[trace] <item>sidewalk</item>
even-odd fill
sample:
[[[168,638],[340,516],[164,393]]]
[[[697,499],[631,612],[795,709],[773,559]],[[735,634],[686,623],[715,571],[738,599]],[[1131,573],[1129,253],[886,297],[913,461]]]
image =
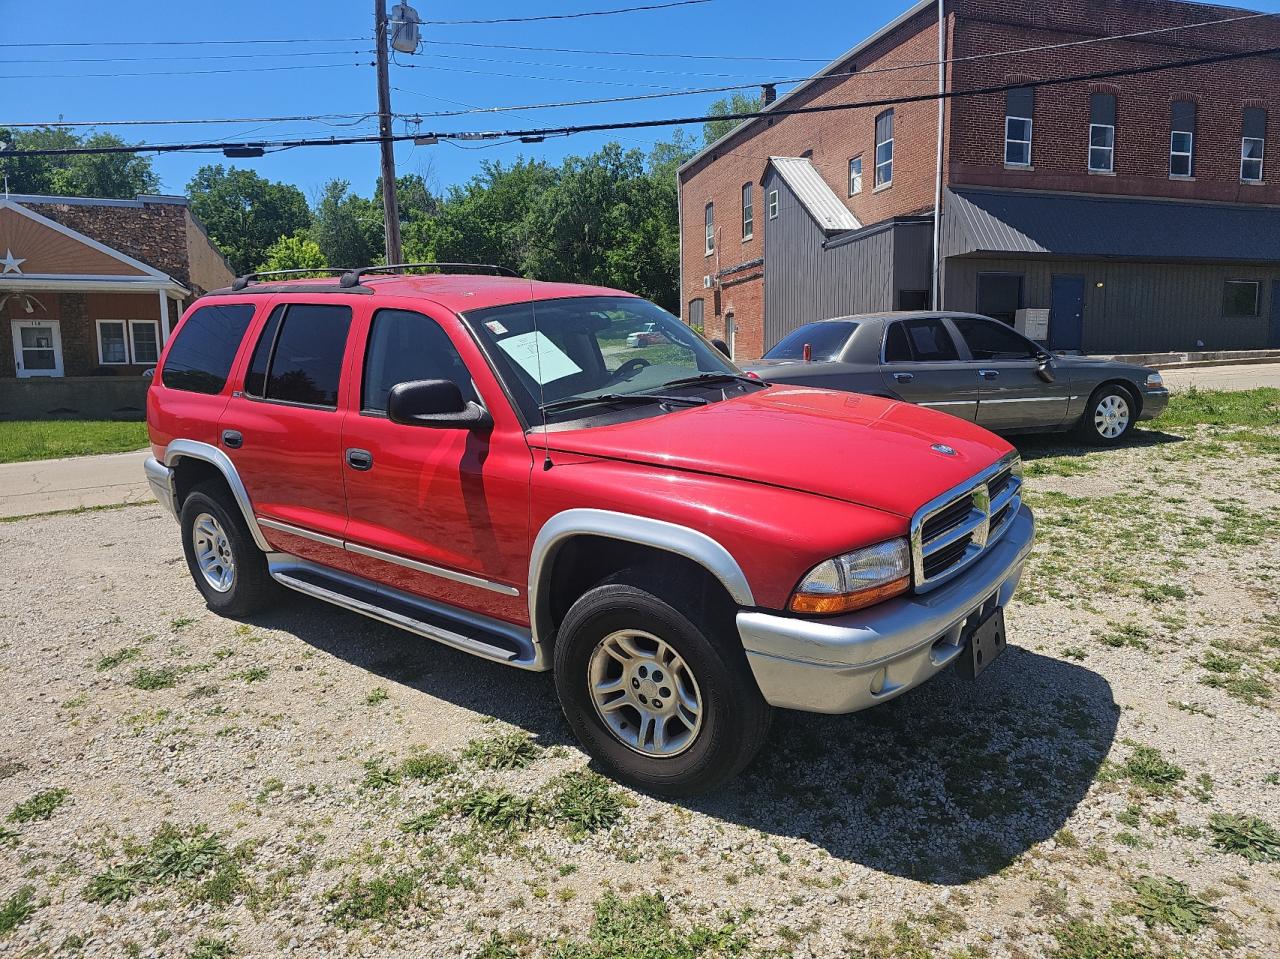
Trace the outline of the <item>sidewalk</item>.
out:
[[[150,451],[142,450],[135,452],[0,464],[0,518],[20,516],[86,507],[114,505],[152,501],[154,497],[143,473],[143,463]]]
[[[1180,392],[1194,388],[1201,391],[1214,390],[1240,391],[1263,387],[1280,387],[1280,363],[1260,363],[1249,365],[1235,365],[1162,370],[1163,379],[1171,391]]]

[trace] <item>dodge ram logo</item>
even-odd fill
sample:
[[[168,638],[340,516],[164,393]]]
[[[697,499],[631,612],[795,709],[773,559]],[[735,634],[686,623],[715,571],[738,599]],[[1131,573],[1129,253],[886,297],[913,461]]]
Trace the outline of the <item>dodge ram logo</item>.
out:
[[[953,448],[944,444],[933,444],[930,448],[934,451],[947,456],[956,456],[957,454]]]

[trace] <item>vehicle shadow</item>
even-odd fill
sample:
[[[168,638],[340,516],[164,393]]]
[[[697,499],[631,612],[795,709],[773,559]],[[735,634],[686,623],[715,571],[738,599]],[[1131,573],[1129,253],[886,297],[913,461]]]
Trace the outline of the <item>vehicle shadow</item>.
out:
[[[1031,434],[1020,434],[1007,437],[1008,441],[1014,444],[1025,462],[1047,457],[1076,456],[1085,456],[1117,449],[1135,448],[1140,449],[1185,442],[1185,437],[1153,429],[1134,429],[1119,447],[1108,448],[1082,443],[1069,433]]]
[[[803,838],[838,859],[921,881],[961,884],[996,872],[1033,846],[1054,836],[1084,797],[1114,739],[1118,713],[1109,685],[1101,676],[1077,665],[1011,646],[999,662],[972,683],[949,672],[894,701],[855,715],[828,717],[780,710],[758,759],[733,784],[713,794],[679,802],[684,807],[775,836]],[[576,745],[558,706],[550,674],[532,674],[482,660],[318,602],[290,596],[254,624],[289,632],[316,648],[393,682],[529,731],[543,746]]]

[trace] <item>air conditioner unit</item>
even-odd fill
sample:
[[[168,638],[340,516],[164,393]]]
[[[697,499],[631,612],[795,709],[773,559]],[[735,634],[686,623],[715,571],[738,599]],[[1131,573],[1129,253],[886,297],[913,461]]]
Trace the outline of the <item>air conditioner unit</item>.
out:
[[[713,285],[713,278],[709,275],[705,275],[703,278],[703,289],[711,289]]]
[[[1050,309],[1021,309],[1016,311],[1014,327],[1016,331],[1031,339],[1039,341],[1047,341],[1049,333]]]

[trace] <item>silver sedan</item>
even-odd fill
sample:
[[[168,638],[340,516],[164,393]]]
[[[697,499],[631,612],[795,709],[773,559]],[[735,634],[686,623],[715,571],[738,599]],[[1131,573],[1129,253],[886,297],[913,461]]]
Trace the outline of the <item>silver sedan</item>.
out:
[[[1085,357],[1053,354],[1000,321],[974,314],[946,312],[897,312],[851,316],[810,323],[790,333],[760,360],[744,366],[766,380],[886,396],[945,411],[1001,433],[1075,431],[1083,440],[1109,446],[1124,440],[1136,421],[1156,418],[1166,407],[1169,395],[1158,372],[1146,367]]]

